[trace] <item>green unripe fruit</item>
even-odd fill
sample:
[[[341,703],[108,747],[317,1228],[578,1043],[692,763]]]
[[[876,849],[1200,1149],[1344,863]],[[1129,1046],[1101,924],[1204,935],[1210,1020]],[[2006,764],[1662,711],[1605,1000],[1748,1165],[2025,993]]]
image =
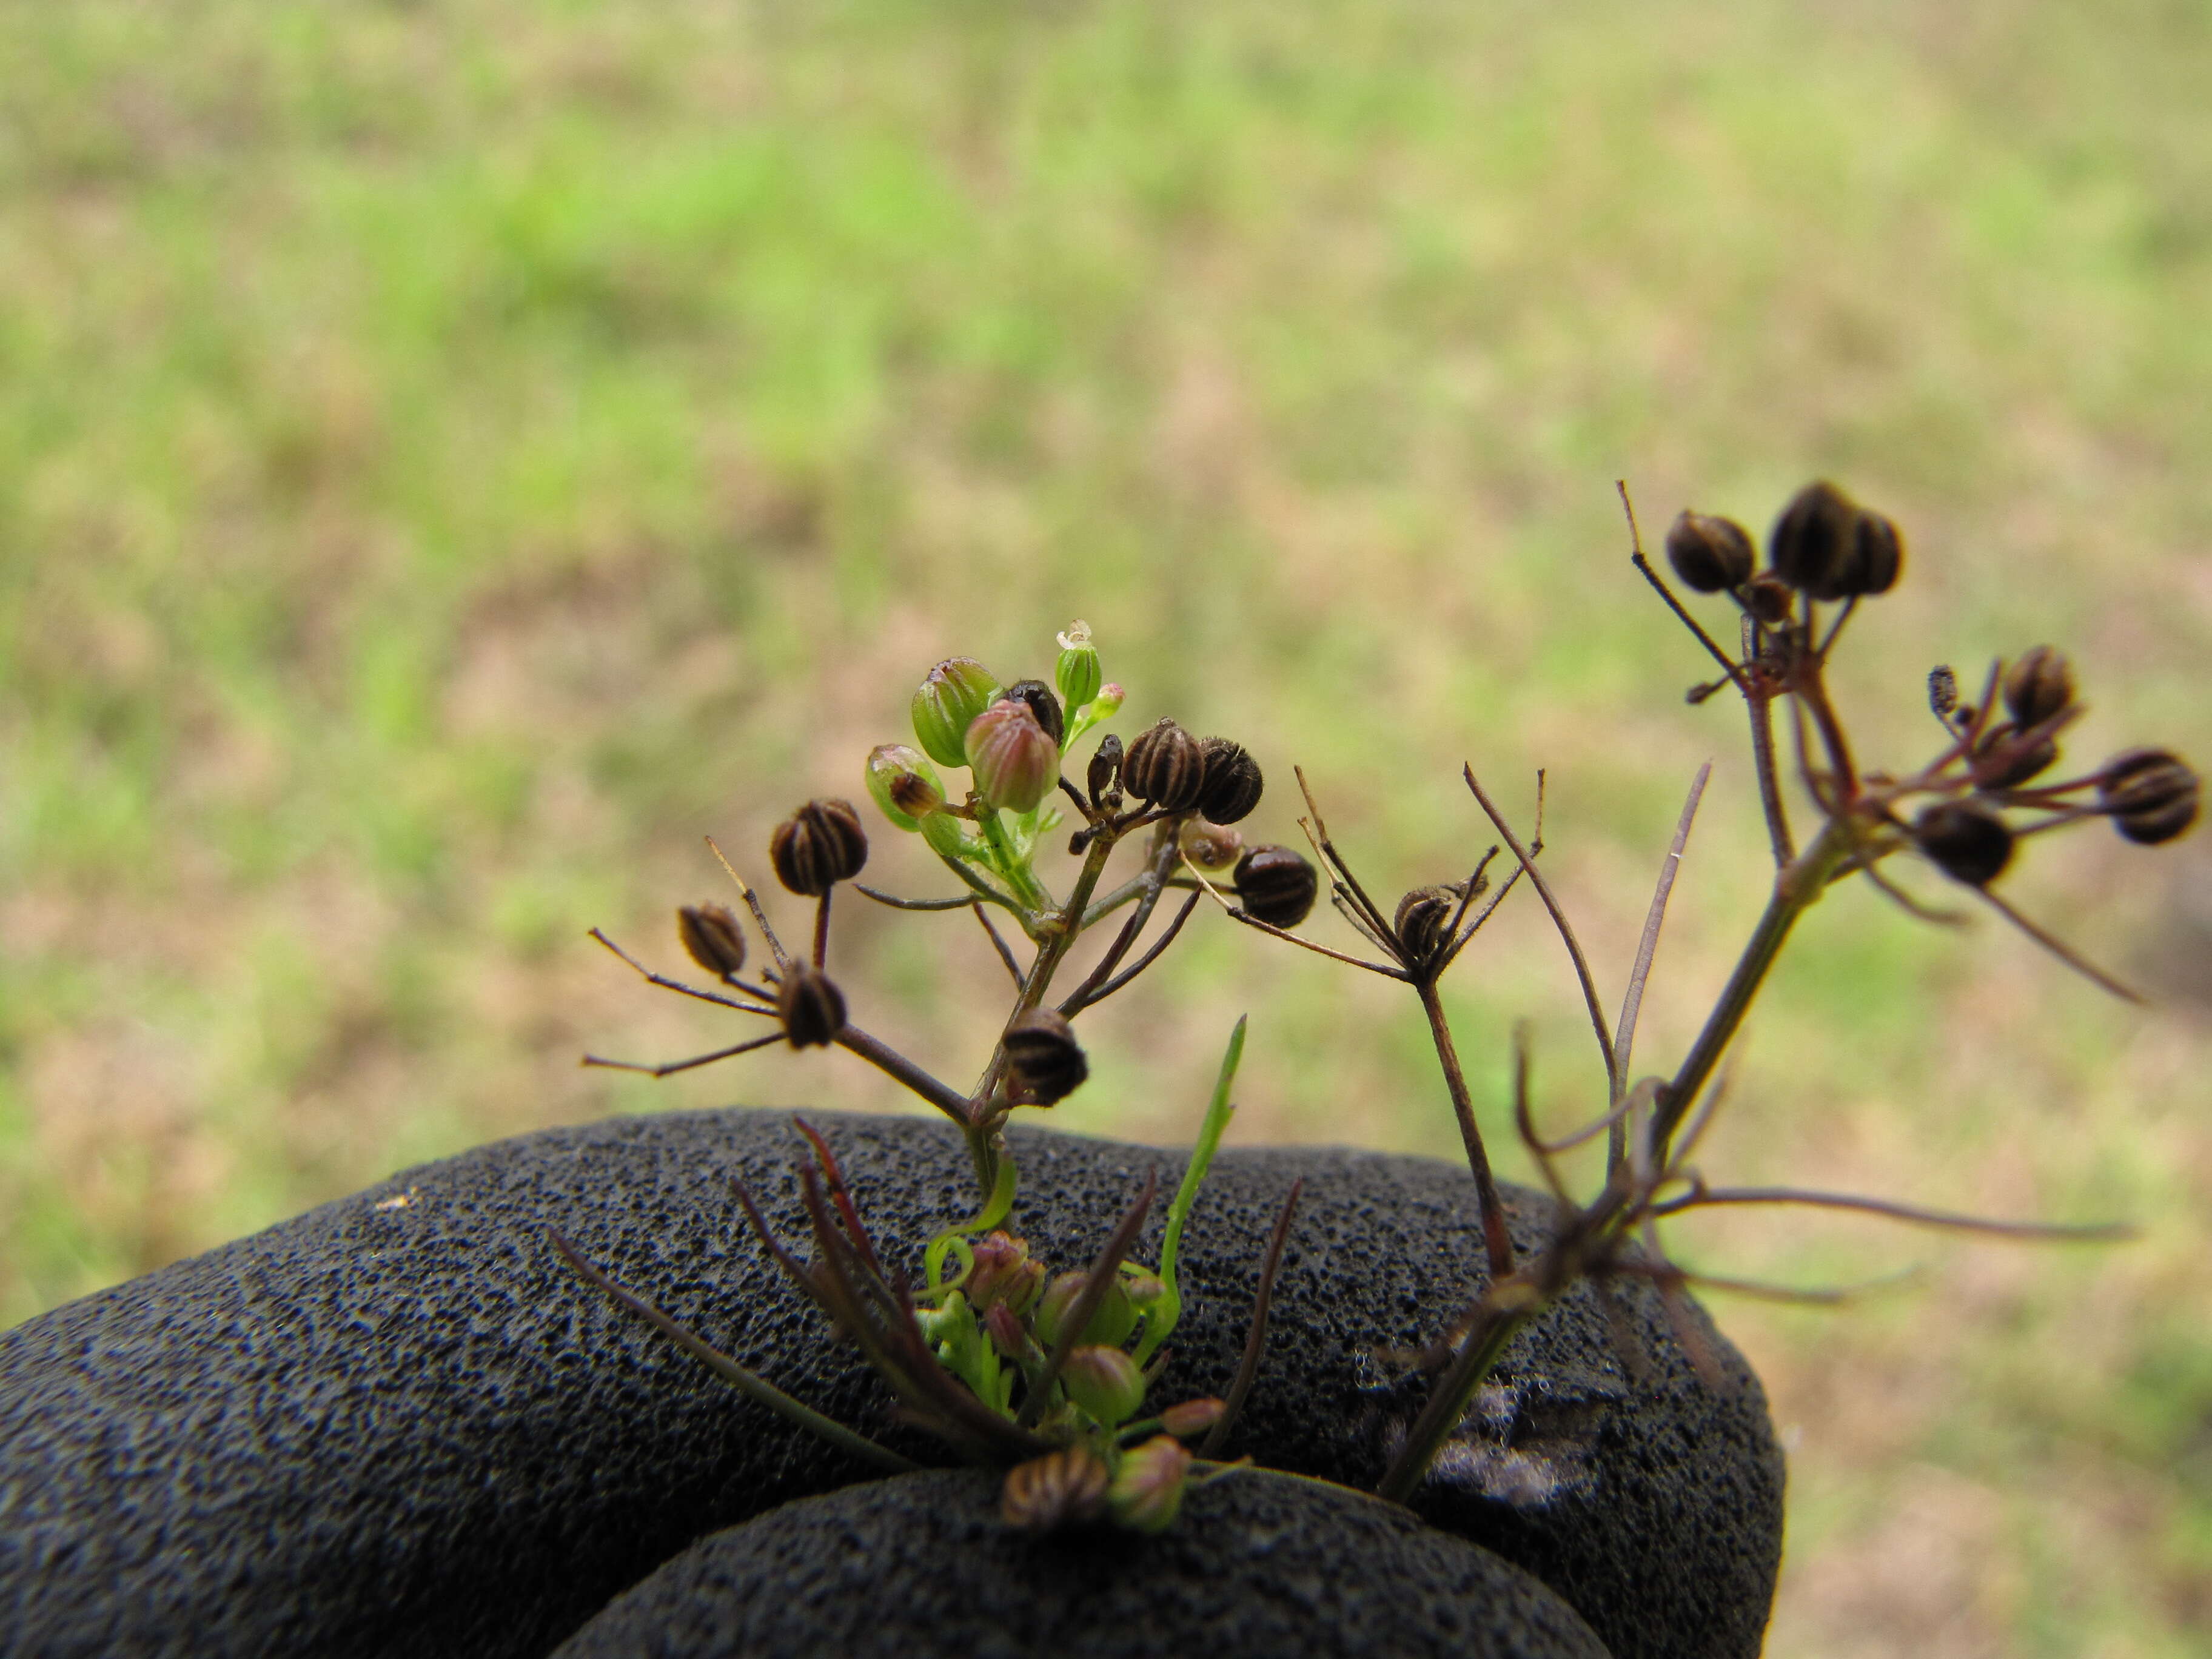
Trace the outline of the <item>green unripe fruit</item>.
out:
[[[1071,713],[1090,702],[1098,694],[1103,683],[1100,662],[1087,623],[1079,620],[1058,637],[1061,650],[1057,661],[1055,679],[1063,708]]]
[[[1125,1527],[1148,1533],[1163,1532],[1175,1519],[1185,1486],[1191,1455],[1174,1438],[1163,1434],[1123,1453],[1107,1492],[1107,1504],[1116,1521]]]
[[[1131,1356],[1118,1346],[1092,1345],[1076,1347],[1060,1370],[1060,1381],[1070,1401],[1097,1422],[1110,1428],[1127,1420],[1141,1407],[1146,1391],[1143,1372]]]
[[[919,830],[921,819],[937,811],[944,803],[943,784],[928,758],[909,744],[879,744],[868,754],[865,779],[868,792],[887,819],[896,827],[908,831]]]
[[[1137,1312],[1123,1286],[1111,1282],[1079,1338],[1085,1344],[1116,1346],[1126,1340],[1134,1328]],[[1087,1273],[1073,1269],[1054,1278],[1035,1308],[1033,1323],[1041,1340],[1048,1345],[1056,1344],[1063,1335],[1062,1324],[1087,1280]]]
[[[931,759],[946,766],[968,765],[963,740],[969,725],[1004,693],[990,671],[973,659],[957,656],[937,664],[915,693],[910,708],[913,722],[920,744]]]
[[[932,850],[946,859],[976,860],[984,856],[985,842],[971,823],[949,811],[937,811],[920,819],[920,830],[923,839]]]

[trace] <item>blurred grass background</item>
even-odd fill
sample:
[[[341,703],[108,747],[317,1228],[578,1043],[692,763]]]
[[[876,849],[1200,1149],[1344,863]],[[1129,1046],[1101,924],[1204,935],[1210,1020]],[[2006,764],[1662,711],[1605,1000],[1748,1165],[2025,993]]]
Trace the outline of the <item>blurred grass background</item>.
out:
[[[2094,708],[2076,756],[2161,740],[2206,757],[2212,538],[2212,12],[2172,0],[1594,5],[828,0],[817,4],[78,3],[0,15],[0,1323],[204,1248],[423,1158],[543,1125],[731,1099],[884,1109],[904,1102],[855,1061],[770,1054],[658,1085],[576,1068],[583,1048],[665,1058],[731,1040],[705,1012],[654,996],[582,937],[595,922],[669,963],[671,907],[720,891],[701,835],[749,851],[805,794],[848,793],[928,665],[954,651],[1048,678],[1054,629],[1087,617],[1137,729],[1163,712],[1245,739],[1272,769],[1257,836],[1290,840],[1294,757],[1376,887],[1446,878],[1489,841],[1455,775],[1469,758],[1525,813],[1534,767],[1551,768],[1550,860],[1613,1000],[1688,775],[1718,757],[1642,1030],[1644,1070],[1678,1054],[1761,900],[1763,844],[1735,708],[1681,705],[1701,661],[1629,571],[1612,480],[1628,478],[1651,532],[1687,502],[1765,524],[1796,484],[1825,472],[1899,517],[1912,544],[1905,587],[1860,618],[1840,678],[1863,754],[1901,768],[1932,748],[1920,678],[2052,638],[2073,651]],[[2136,1218],[2143,1242],[2090,1255],[1963,1246],[1849,1222],[1767,1215],[1679,1230],[1693,1261],[1801,1282],[1929,1262],[1923,1282],[1837,1315],[1720,1308],[1767,1378],[1793,1456],[1790,1553],[1771,1650],[1796,1655],[2183,1655],[2212,1643],[2211,863],[2202,838],[2153,856],[2094,827],[2034,846],[2008,890],[2163,997],[2149,1012],[2115,1005],[1993,924],[1947,934],[1849,890],[1814,914],[1763,1009],[1708,1169],[2013,1213]],[[1095,1079],[1057,1121],[1158,1140],[1188,1135],[1230,1020],[1254,1013],[1238,1135],[1455,1152],[1412,1000],[1201,916],[1167,964],[1094,1018]],[[858,1016],[957,1079],[981,1060],[1003,988],[971,922],[846,906],[835,948]],[[1516,901],[1448,986],[1499,1138],[1511,1022],[1533,1019],[1552,1121],[1583,1115],[1599,1081],[1571,980],[1535,908]],[[881,833],[871,874],[909,892],[943,888],[914,842]]]

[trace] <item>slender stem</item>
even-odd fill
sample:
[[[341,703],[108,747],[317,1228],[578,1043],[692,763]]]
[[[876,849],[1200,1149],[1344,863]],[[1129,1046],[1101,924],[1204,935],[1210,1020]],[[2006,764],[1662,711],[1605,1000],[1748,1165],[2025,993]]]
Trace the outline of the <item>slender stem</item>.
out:
[[[1502,1202],[1482,1138],[1474,1114],[1470,1094],[1434,978],[1425,977],[1414,981],[1431,1033],[1458,1123],[1478,1194],[1489,1275],[1494,1285],[1514,1272],[1513,1251]]]
[[[1834,772],[1837,799],[1843,802],[1853,801],[1859,796],[1858,776],[1845,735],[1826,688],[1817,657],[1805,661],[1791,686],[1799,702],[1812,714]]]
[[[1165,886],[1167,872],[1173,869],[1179,856],[1179,843],[1171,827],[1156,830],[1146,867],[1133,882],[1137,890],[1137,908],[1087,976],[1061,1005],[1061,1014],[1070,1017],[1105,995],[1104,986],[1148,921]],[[1155,946],[1145,959],[1146,964],[1164,945]]]
[[[1140,896],[1146,889],[1146,877],[1140,872],[1122,884],[1103,897],[1095,901],[1084,915],[1082,926],[1087,929],[1112,911]]]
[[[1131,966],[1084,995],[1079,1007],[1091,1006],[1107,999],[1136,978],[1157,960],[1172,944],[1200,902],[1200,893],[1192,891],[1158,939]],[[1063,1008],[1064,1014],[1076,1011]]]
[[[834,885],[824,890],[819,897],[813,933],[812,961],[817,971],[825,964],[831,901],[835,890]]]
[[[1482,789],[1469,764],[1463,768],[1463,777],[1482,808],[1525,869],[1545,905],[1570,956],[1585,1000],[1588,1014],[1600,1047],[1608,1082],[1608,1099],[1617,1098],[1621,1091],[1613,1036],[1599,1000],[1592,974],[1571,927],[1544,876],[1535,865],[1533,854],[1524,847],[1504,816]]]
[[[856,1433],[798,1401],[705,1342],[648,1301],[624,1289],[588,1261],[560,1234],[549,1230],[547,1238],[578,1275],[666,1336],[754,1401],[781,1415],[851,1455],[893,1473],[914,1471],[920,1467],[900,1455]]]
[[[2124,1000],[2140,1005],[2146,1001],[2142,994],[2100,969],[1986,887],[1974,887],[1970,890],[2050,953],[2109,993]]]
[[[1024,904],[1035,910],[1049,910],[1054,908],[1052,898],[1015,853],[999,811],[978,802],[978,823],[986,841],[995,854],[999,873],[1004,876]]]
[[[1006,908],[1022,921],[1025,932],[1033,932],[1033,926],[1028,912],[1013,898],[987,880],[973,867],[964,860],[939,853],[940,859],[978,897]]]
[[[1779,870],[1796,855],[1778,776],[1772,727],[1772,695],[1763,681],[1747,675],[1742,684],[1749,720],[1755,770],[1776,869]],[[1758,629],[1755,621],[1747,616],[1743,619],[1746,654],[1752,654]]]
[[[1017,988],[1022,986],[1024,976],[1020,968],[1012,951],[990,920],[980,900],[973,901],[971,907],[977,920],[986,933]]]
[[[617,1060],[590,1054],[584,1054],[580,1064],[587,1066],[626,1071],[660,1078],[735,1056],[785,1039],[785,1032],[776,1030],[738,1044],[678,1061],[656,1065]]]
[[[1412,975],[1397,966],[1368,961],[1321,945],[1255,917],[1241,908],[1232,906],[1207,878],[1186,859],[1185,866],[1191,870],[1196,884],[1212,898],[1232,921],[1346,964],[1361,968],[1394,980],[1411,983]]]
[[[1719,665],[1729,681],[1742,689],[1745,679],[1741,669],[1723,652],[1711,636],[1681,605],[1641,552],[1632,555],[1632,562],[1665,602],[1676,617],[1694,635]]]
[[[1838,1209],[1869,1214],[1896,1221],[1946,1230],[1972,1231],[2027,1241],[2047,1242],[2119,1242],[2137,1237],[2137,1229],[2127,1224],[2058,1224],[2005,1221],[1879,1199],[1789,1188],[1699,1188],[1670,1203],[1652,1207],[1654,1216],[1727,1206],[1796,1206]]]
[[[1300,820],[1301,828],[1304,830],[1325,866],[1331,871],[1337,890],[1357,905],[1385,940],[1392,936],[1393,928],[1384,914],[1364,890],[1336,850],[1314,797],[1300,767],[1293,766],[1294,775],[1310,811],[1310,821]]]
[[[894,908],[915,911],[936,911],[960,909],[976,901],[965,895],[942,899],[923,900],[901,898],[855,881],[853,885],[858,892],[878,903]]]
[[[834,1040],[840,1046],[870,1061],[963,1126],[969,1125],[969,1098],[925,1071],[884,1042],[849,1023],[840,1030]]]
[[[1510,1308],[1492,1304],[1481,1329],[1468,1337],[1447,1375],[1439,1381],[1376,1490],[1378,1498],[1402,1504],[1410,1498],[1443,1444],[1463,1418],[1467,1404],[1516,1332],[1541,1310],[1542,1303],[1532,1297],[1523,1307]]]
[[[1303,1191],[1303,1176],[1293,1183],[1273,1229],[1262,1262],[1245,1346],[1221,1416],[1199,1449],[1199,1456],[1211,1458],[1224,1449],[1255,1381],[1263,1352],[1273,1291],[1293,1217]]]
[[[1650,1134],[1656,1163],[1664,1166],[1666,1146],[1734,1036],[1798,917],[1825,893],[1829,875],[1851,854],[1853,838],[1844,822],[1831,818],[1806,852],[1778,873],[1773,894],[1717,1002],[1662,1098]]]
[[[713,837],[705,836],[706,844],[739,890],[769,947],[779,969],[787,965],[790,957],[770,923],[755,890],[736,871]]]
[[[1091,842],[1067,902],[1033,928],[1041,948],[1022,984],[1006,1026],[1039,1006],[1053,976],[1083,927],[1087,905],[1117,841],[1115,836],[1103,833]],[[964,1099],[957,1115],[965,1127],[981,1195],[987,1202],[996,1184],[1000,1147],[994,1128],[990,1104],[1000,1088],[1006,1066],[1003,1026],[1001,1036],[973,1092]]]
[[[1641,1006],[1672,889],[1694,819],[1711,770],[1710,760],[1702,765],[1690,790],[1653,894],[1624,1001],[1616,1034],[1613,1102],[1616,1106],[1625,1096],[1632,1064],[1633,1040]],[[1626,1126],[1616,1119],[1608,1141],[1608,1175],[1618,1170],[1626,1155]]]
[[[745,1003],[729,997],[702,990],[651,970],[615,943],[599,928],[590,929],[588,935],[634,969],[650,984],[703,1001],[741,1012],[758,1013],[773,1013],[774,1010]]]

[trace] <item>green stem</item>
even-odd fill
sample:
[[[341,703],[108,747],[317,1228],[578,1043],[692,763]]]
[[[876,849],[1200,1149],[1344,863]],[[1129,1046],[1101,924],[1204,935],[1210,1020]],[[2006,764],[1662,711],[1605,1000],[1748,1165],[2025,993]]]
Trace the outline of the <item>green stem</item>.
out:
[[[1177,1275],[1179,1243],[1183,1228],[1235,1108],[1230,1096],[1244,1045],[1247,1019],[1241,1015],[1230,1036],[1204,1121],[1169,1212],[1160,1257],[1159,1276],[1164,1289],[1146,1321],[1143,1334],[1132,1356],[1139,1365],[1146,1365],[1180,1322],[1182,1305]]]
[[[1006,1021],[1007,1025],[1039,1006],[1054,975],[1082,929],[1085,911],[1115,845],[1112,837],[1102,836],[1091,844],[1068,901],[1054,914],[1045,916],[1030,930],[1041,941],[1038,952]],[[966,1105],[966,1129],[982,1201],[988,1204],[998,1184],[999,1155],[990,1105],[1005,1074],[1006,1054],[1003,1034]]]
[[[1138,897],[1146,890],[1149,872],[1139,872],[1091,905],[1083,918],[1083,927],[1088,928],[1120,907]]]
[[[1845,821],[1831,817],[1807,851],[1778,872],[1773,894],[1718,1001],[1664,1094],[1654,1122],[1653,1140],[1655,1166],[1664,1167],[1668,1145],[1734,1036],[1799,916],[1823,895],[1834,872],[1850,854],[1854,840]]]
[[[978,814],[979,827],[994,854],[999,873],[1006,879],[1024,904],[1036,911],[1047,911],[1054,908],[1052,898],[1029,869],[1026,861],[1017,855],[1009,839],[1000,812],[996,809],[982,804]]]

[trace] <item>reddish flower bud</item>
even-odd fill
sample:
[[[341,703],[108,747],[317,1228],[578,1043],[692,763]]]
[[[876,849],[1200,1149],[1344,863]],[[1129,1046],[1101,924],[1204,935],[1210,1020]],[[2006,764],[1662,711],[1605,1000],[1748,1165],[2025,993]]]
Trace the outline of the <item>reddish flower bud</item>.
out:
[[[974,1264],[964,1289],[970,1304],[980,1314],[1002,1305],[1017,1316],[1028,1309],[1044,1286],[1044,1266],[1030,1256],[1025,1242],[996,1230],[973,1245]]]
[[[1005,1359],[1021,1361],[1034,1348],[1018,1316],[1003,1302],[988,1307],[982,1317],[983,1328],[994,1350]]]
[[[865,866],[869,846],[854,808],[843,799],[821,799],[808,802],[776,829],[771,838],[770,859],[780,881],[792,892],[805,896],[818,896],[839,881],[852,878]]]
[[[1004,698],[984,710],[968,727],[966,755],[978,793],[994,807],[1024,813],[1036,807],[1053,788],[1059,775],[1059,745],[1040,724],[1028,702]]]
[[[1159,1533],[1171,1524],[1179,1509],[1191,1460],[1190,1454],[1172,1437],[1163,1434],[1123,1453],[1108,1490],[1107,1504],[1116,1521],[1125,1527],[1148,1533]]]
[[[1224,1402],[1218,1398],[1201,1397],[1167,1407],[1160,1414],[1162,1429],[1165,1433],[1182,1438],[1206,1431],[1220,1420],[1225,1410]]]

